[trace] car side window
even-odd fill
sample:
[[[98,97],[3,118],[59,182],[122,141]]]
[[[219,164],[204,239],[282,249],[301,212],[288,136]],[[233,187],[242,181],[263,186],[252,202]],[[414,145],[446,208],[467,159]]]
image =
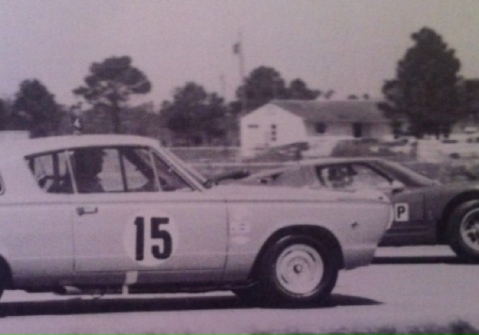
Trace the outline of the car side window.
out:
[[[380,188],[390,184],[390,181],[385,177],[379,174],[375,171],[367,166],[358,164],[352,166],[354,173],[352,186],[356,189],[361,188]]]
[[[64,194],[73,193],[72,181],[68,172],[67,154],[63,151],[51,152],[33,156],[30,156],[26,158],[29,167],[39,187],[44,191],[48,193],[62,193]]]
[[[285,171],[278,176],[275,180],[274,185],[279,186],[291,186],[299,188],[308,186],[308,181],[304,174],[304,171],[300,169],[291,169]]]
[[[349,189],[353,181],[353,174],[349,166],[341,165],[332,165],[334,166],[318,167],[316,168],[316,172],[318,180],[326,187],[332,189]]]
[[[171,167],[149,148],[132,146],[124,146],[122,147],[85,147],[73,149],[66,151],[51,152],[27,157],[27,163],[39,187],[45,192],[69,194],[76,192],[80,193],[149,192],[185,190],[190,191],[194,189]]]
[[[368,188],[379,188],[382,186],[389,184],[389,180],[372,169],[364,165],[358,164],[346,164],[344,165],[337,165],[325,167],[318,167],[316,170],[318,177],[328,188],[335,189],[354,190]]]
[[[70,153],[71,164],[76,187],[78,193],[98,193],[110,191],[116,191],[121,190],[121,173],[118,169],[112,168],[112,160],[114,160],[114,151],[98,147],[89,147],[85,148],[80,148],[72,150]],[[105,165],[105,159],[108,155],[107,162]]]
[[[154,192],[160,190],[159,183],[156,177],[156,173],[152,154],[150,149],[146,148],[128,147],[122,147],[119,152],[120,154],[120,167],[123,167],[125,173],[124,183],[125,181],[124,189],[129,192]]]
[[[158,182],[155,181],[155,171],[152,158],[148,148],[134,147],[91,147],[72,150],[70,155],[71,159],[71,163],[75,178],[76,186],[79,193],[127,192],[153,192],[159,190]]]

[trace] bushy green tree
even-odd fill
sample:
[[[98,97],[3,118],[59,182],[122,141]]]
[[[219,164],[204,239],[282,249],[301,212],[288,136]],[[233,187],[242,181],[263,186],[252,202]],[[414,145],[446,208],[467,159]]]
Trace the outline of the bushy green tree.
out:
[[[0,130],[4,130],[7,129],[8,117],[6,104],[5,104],[4,100],[0,99]]]
[[[19,91],[17,92],[13,103],[10,123],[13,124],[13,128],[29,130],[32,137],[36,137],[47,136],[55,134],[59,123],[63,116],[60,106],[56,102],[54,97],[42,83],[36,79],[24,80],[20,85]]]
[[[449,48],[440,35],[430,28],[423,28],[411,36],[415,44],[406,53],[403,59],[398,62],[396,74],[396,78],[385,82],[383,86],[383,92],[386,102],[378,105],[392,121],[393,127],[398,128],[401,121],[408,122],[412,133],[418,137],[426,135],[448,136],[454,123],[461,119],[464,113],[459,87],[460,79],[458,74],[460,67],[460,61],[456,58],[454,50]]]
[[[299,79],[294,79],[296,80],[291,81],[287,90],[287,98],[297,100],[313,100],[319,97],[322,92],[318,90],[309,89],[307,85],[303,80]]]
[[[236,94],[237,98],[243,105],[241,106],[244,111],[251,111],[265,104],[274,99],[283,99],[287,98],[287,90],[285,82],[278,71],[270,67],[261,66],[253,70],[245,80],[244,84],[239,87]]]
[[[131,96],[135,94],[145,94],[151,91],[151,84],[146,75],[140,70],[133,66],[131,58],[127,56],[108,58],[99,63],[93,63],[89,68],[90,74],[84,79],[85,85],[79,87],[74,90],[74,94],[82,97],[98,111],[105,111],[111,115],[112,130],[115,134],[122,132],[120,114],[121,110],[125,108]]]
[[[318,98],[322,93],[321,91],[309,88],[303,80],[298,78],[291,81],[288,85],[277,70],[271,67],[261,66],[254,69],[245,80],[244,84],[239,87],[236,92],[236,97],[238,101],[232,103],[231,107],[234,114],[241,112],[248,112],[260,107],[274,99],[301,100],[310,100]]]
[[[208,93],[202,86],[192,82],[188,82],[182,87],[176,89],[172,101],[167,101],[163,102],[160,112],[162,123],[171,131],[178,136],[175,141],[188,145],[192,144],[195,145],[210,144],[216,141],[222,141],[226,134],[226,126],[227,108],[222,98],[214,93]]]

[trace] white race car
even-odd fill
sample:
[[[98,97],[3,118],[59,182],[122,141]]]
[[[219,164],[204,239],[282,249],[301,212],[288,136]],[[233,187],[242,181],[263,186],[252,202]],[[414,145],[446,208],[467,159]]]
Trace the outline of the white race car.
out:
[[[392,207],[387,197],[377,191],[361,192],[324,191],[256,186],[222,185],[208,188],[209,183],[179,159],[158,145],[157,141],[141,137],[113,135],[81,135],[0,142],[0,289],[18,289],[30,292],[61,292],[70,287],[82,293],[100,292],[115,293],[166,292],[231,290],[248,302],[259,301],[277,304],[301,305],[319,302],[330,294],[336,282],[339,270],[368,265],[372,260],[377,244],[392,221]]]

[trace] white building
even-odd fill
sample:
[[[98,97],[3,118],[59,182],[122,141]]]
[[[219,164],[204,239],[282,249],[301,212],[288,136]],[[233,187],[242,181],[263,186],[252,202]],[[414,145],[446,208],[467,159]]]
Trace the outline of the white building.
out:
[[[332,137],[351,138],[380,138],[391,135],[390,122],[377,107],[377,101],[364,100],[330,101],[282,100],[274,100],[242,117],[240,124],[241,156],[250,157],[268,148],[272,147],[301,142],[313,143],[319,140]]]
[[[24,139],[28,139],[30,135],[28,131],[14,130],[2,130],[4,131],[0,131],[0,142],[5,141],[15,140]]]

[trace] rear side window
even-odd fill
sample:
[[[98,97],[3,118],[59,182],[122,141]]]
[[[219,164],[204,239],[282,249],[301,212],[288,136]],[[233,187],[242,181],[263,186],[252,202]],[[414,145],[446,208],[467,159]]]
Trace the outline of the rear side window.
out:
[[[53,152],[27,157],[28,166],[32,172],[39,187],[44,191],[48,193],[73,193],[72,181],[68,171],[67,154],[63,151],[59,151],[57,152]]]

